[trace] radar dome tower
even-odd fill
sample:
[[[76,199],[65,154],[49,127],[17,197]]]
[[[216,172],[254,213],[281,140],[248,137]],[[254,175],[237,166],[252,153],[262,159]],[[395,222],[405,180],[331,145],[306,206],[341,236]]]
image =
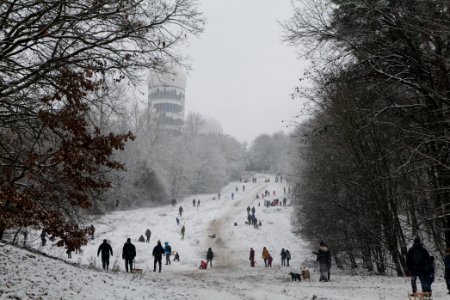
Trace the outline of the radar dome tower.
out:
[[[186,74],[181,68],[177,68],[167,73],[163,74],[152,71],[149,73],[148,80],[148,106],[150,118],[150,122],[159,129],[171,132],[179,132],[184,124],[185,100]]]

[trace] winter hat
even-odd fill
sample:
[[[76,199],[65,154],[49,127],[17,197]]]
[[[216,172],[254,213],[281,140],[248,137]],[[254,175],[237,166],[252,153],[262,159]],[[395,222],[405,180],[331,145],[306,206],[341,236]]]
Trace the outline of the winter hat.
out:
[[[418,236],[416,236],[415,240],[414,238],[414,243],[420,243],[420,237]]]
[[[127,238],[127,242],[130,243],[131,243],[131,239],[129,238]]]
[[[325,245],[324,241],[321,241],[320,244],[320,246],[325,246]]]

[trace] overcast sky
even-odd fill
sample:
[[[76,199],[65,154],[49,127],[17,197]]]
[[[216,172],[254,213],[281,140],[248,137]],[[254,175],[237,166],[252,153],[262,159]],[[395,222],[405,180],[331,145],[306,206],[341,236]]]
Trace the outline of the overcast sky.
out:
[[[267,133],[271,134],[280,130],[287,132],[293,129],[286,128],[281,120],[287,120],[300,111],[300,101],[291,99],[290,95],[303,73],[305,63],[299,60],[294,49],[282,42],[282,28],[276,21],[286,21],[292,14],[291,0],[201,0],[200,10],[204,12],[207,22],[203,34],[198,38],[193,38],[187,51],[192,60],[190,62],[192,69],[188,74],[186,92],[186,112],[197,112],[217,119],[222,125],[225,133],[235,137],[242,142],[246,141],[250,143],[258,134]]]

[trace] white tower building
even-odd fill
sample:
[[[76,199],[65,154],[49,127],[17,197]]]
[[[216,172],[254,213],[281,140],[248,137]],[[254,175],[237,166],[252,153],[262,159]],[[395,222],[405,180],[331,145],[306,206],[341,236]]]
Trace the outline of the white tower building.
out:
[[[148,106],[151,123],[160,129],[170,131],[180,131],[184,123],[185,105],[185,98],[186,76],[185,72],[182,69],[178,68],[166,74],[159,74],[151,71],[148,77]]]

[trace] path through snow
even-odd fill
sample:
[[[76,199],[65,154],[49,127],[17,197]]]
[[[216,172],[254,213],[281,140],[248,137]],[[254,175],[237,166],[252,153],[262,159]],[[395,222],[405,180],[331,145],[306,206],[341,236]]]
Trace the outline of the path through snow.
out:
[[[242,183],[232,182],[221,190],[221,200],[211,200],[215,195],[196,195],[179,202],[185,210],[181,221],[186,227],[186,238],[181,240],[180,227],[175,221],[179,207],[167,206],[114,212],[95,221],[96,236],[83,250],[82,254],[73,254],[72,259],[67,259],[65,250],[52,245],[40,247],[39,232],[29,234],[29,241],[33,241],[32,247],[80,266],[75,266],[7,245],[0,247],[0,299],[159,299],[163,298],[174,299],[300,299],[304,300],[359,299],[363,300],[406,299],[410,279],[384,276],[347,276],[335,275],[336,270],[332,268],[332,281],[327,283],[318,282],[319,273],[312,267],[312,282],[292,282],[288,273],[298,271],[305,258],[313,258],[311,251],[301,239],[294,234],[289,220],[294,207],[275,207],[265,208],[262,201],[259,207],[255,196],[265,190],[276,191],[277,198],[282,198],[284,183],[264,182],[265,176],[258,177],[258,184],[246,183],[246,191],[242,192]],[[173,251],[180,251],[180,261],[164,267],[162,273],[153,273],[152,249],[158,240],[171,242]],[[120,257],[123,243],[130,236],[137,249],[136,265],[145,271],[142,275],[124,273],[123,261]],[[98,247],[103,239],[109,239],[115,253],[110,262],[121,270],[116,272],[100,270],[101,260],[96,256]],[[433,288],[434,300],[447,299],[442,273],[438,274]],[[262,221],[262,226],[257,229],[243,223],[247,216],[246,206],[255,206],[257,219]],[[205,258],[207,248],[211,246],[216,255],[212,269],[198,270],[200,260]],[[274,257],[274,267],[265,269],[260,252],[265,245]],[[288,248],[292,255],[291,267],[280,267],[280,248]],[[137,242],[138,237],[148,228],[152,230],[151,244]],[[256,268],[250,268],[248,258],[250,246],[256,250]],[[192,198],[202,200],[199,208],[192,206]],[[232,191],[236,194],[234,201],[230,196]],[[216,239],[208,238],[210,234],[216,234]],[[237,186],[240,192],[235,192]],[[233,226],[236,221],[239,226]]]

